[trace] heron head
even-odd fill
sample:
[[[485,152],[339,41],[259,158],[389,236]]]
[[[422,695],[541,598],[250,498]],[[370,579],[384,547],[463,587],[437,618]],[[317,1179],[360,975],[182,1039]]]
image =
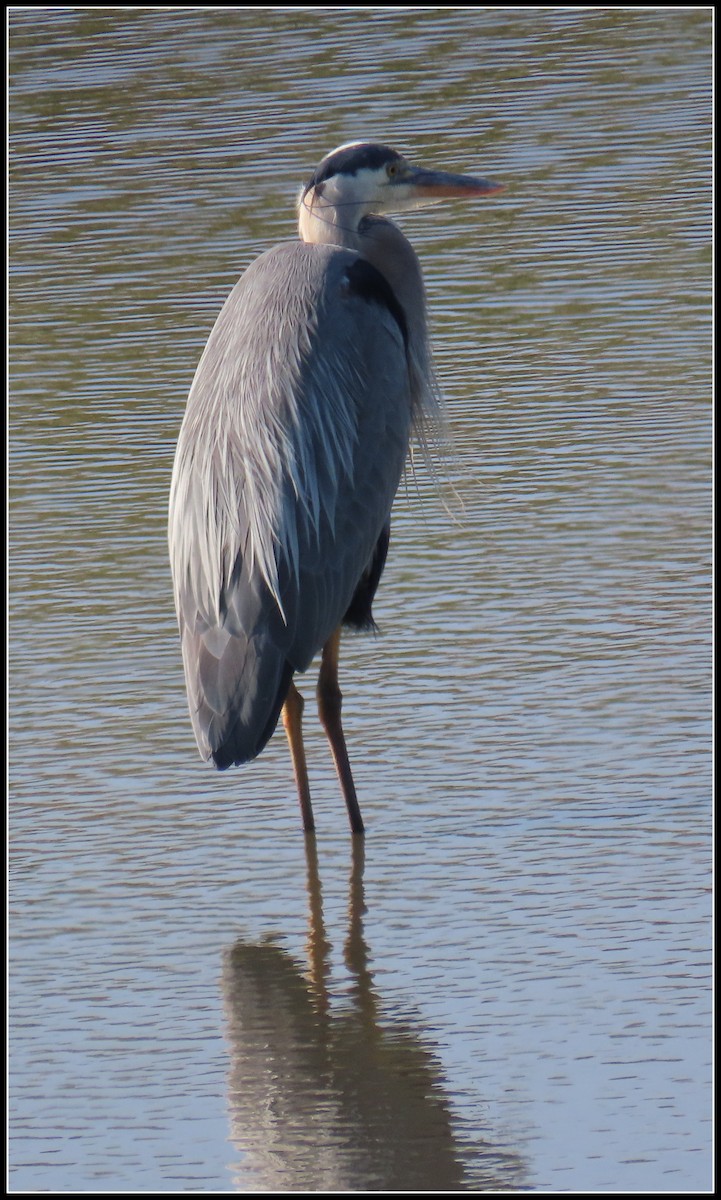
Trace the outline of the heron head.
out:
[[[402,154],[382,144],[360,142],[341,146],[323,159],[299,195],[299,210],[309,209],[322,220],[324,210],[331,221],[355,227],[364,216],[405,211],[451,198],[470,198],[484,196],[501,190],[503,186],[490,180],[415,167]]]

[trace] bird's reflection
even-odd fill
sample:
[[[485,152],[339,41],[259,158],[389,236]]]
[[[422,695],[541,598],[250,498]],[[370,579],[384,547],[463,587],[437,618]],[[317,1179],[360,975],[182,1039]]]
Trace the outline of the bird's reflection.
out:
[[[233,1141],[243,1153],[242,1177],[237,1180],[240,1190],[315,1191],[515,1190],[521,1185],[522,1163],[516,1154],[463,1131],[450,1111],[442,1070],[419,1029],[379,1021],[379,1001],[373,989],[364,934],[363,840],[354,837],[345,961],[354,985],[349,1001],[333,1004],[328,985],[330,944],[325,933],[315,840],[311,833],[307,837],[309,920],[306,970],[272,939],[256,945],[239,941],[225,954],[223,985],[231,1063],[229,1098]]]

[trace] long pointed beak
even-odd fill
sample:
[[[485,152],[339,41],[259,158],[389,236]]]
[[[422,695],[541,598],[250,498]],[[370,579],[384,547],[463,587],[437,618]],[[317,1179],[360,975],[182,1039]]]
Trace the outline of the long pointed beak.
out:
[[[425,200],[456,198],[469,198],[491,194],[503,190],[504,185],[487,179],[418,168],[411,168],[398,179],[399,186],[405,184],[410,190],[410,194],[421,202]]]

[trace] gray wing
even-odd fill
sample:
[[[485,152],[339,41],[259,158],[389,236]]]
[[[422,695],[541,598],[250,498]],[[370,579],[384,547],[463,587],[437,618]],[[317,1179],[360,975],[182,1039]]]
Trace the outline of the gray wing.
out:
[[[201,755],[222,767],[257,756],[274,730],[293,672],[304,671],[344,616],[386,524],[405,461],[412,417],[404,315],[382,275],[350,250],[299,243],[279,246],[257,259],[233,290],[220,314],[198,366],[179,439],[171,488],[169,543],[190,710]]]

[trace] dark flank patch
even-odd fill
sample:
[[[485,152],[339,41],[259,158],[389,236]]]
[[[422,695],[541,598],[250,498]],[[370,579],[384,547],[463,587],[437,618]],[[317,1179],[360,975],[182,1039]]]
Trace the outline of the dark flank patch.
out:
[[[403,338],[406,354],[408,350],[408,328],[404,310],[388,282],[378,269],[364,259],[360,258],[347,269],[345,274],[348,284],[348,289],[350,293],[369,303],[379,304],[388,310],[398,325]]]
[[[390,532],[389,522],[384,528],[378,541],[371,562],[361,578],[343,620],[343,624],[361,630],[376,629],[372,613],[372,604],[384,567],[388,551]]]
[[[326,180],[338,174],[353,176],[361,169],[377,170],[392,162],[400,161],[402,157],[399,153],[384,145],[373,143],[361,143],[339,149],[323,159],[306,185],[305,194]]]

